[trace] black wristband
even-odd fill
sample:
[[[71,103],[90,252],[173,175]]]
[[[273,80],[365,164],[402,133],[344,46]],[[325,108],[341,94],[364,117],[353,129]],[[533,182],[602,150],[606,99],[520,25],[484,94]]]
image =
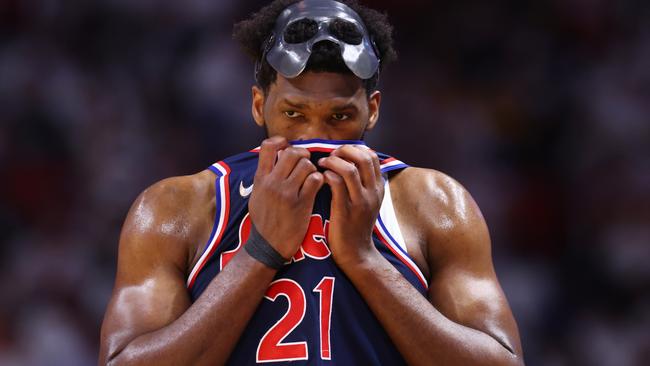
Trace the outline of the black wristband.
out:
[[[251,230],[247,241],[244,246],[247,253],[256,260],[275,270],[279,270],[283,268],[286,261],[259,233],[256,229],[254,225],[251,225]]]

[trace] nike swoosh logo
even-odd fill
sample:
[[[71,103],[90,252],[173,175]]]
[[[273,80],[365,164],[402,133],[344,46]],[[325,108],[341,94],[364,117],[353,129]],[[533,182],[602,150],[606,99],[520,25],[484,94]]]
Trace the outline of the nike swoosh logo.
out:
[[[239,188],[239,192],[242,198],[247,198],[252,193],[253,189],[253,185],[252,183],[249,187],[245,187],[242,180],[241,180]]]

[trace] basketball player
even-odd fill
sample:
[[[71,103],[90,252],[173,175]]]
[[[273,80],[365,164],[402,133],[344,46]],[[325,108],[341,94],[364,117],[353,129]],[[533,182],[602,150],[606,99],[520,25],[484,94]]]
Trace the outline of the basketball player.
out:
[[[166,179],[145,190],[133,204],[121,233],[116,284],[102,327],[99,363],[115,365],[244,365],[260,363],[278,364],[399,365],[520,365],[524,363],[517,328],[492,266],[488,229],[476,203],[456,181],[437,171],[410,167],[396,159],[372,150],[361,141],[364,133],[374,128],[379,116],[381,94],[376,88],[379,70],[394,57],[390,27],[385,16],[350,1],[314,0],[277,0],[237,26],[234,35],[256,59],[256,84],[252,89],[252,117],[271,136],[257,148],[223,160],[196,175]]]

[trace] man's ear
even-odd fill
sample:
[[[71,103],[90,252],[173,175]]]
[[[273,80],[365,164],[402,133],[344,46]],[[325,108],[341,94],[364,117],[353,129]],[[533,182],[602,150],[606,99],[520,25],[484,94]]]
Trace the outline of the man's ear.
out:
[[[381,91],[374,91],[370,96],[368,101],[369,113],[369,122],[366,127],[366,131],[372,130],[375,126],[379,118],[380,107],[381,101]]]
[[[263,90],[256,85],[252,87],[252,114],[256,124],[262,128],[265,124],[264,113],[265,95]]]

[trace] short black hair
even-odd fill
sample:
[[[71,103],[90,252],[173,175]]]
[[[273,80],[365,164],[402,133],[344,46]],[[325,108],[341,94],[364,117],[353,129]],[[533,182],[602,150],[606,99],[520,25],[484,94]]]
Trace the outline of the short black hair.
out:
[[[272,33],[276,20],[284,9],[301,0],[275,0],[246,19],[234,24],[233,38],[239,42],[245,52],[257,63],[262,57],[262,47]],[[356,0],[336,0],[352,8],[361,18],[375,43],[381,61],[379,70],[372,78],[362,81],[368,95],[377,88],[379,74],[385,66],[397,59],[397,54],[393,46],[393,27],[389,22],[386,14],[359,4]],[[312,53],[304,71],[347,73],[352,73],[344,62],[338,45],[328,41],[322,41],[314,45]],[[271,84],[276,81],[277,73],[265,59],[262,59],[256,81],[266,94]],[[308,39],[311,26],[308,22],[298,23],[291,31],[291,35],[297,39]],[[358,35],[351,32],[343,27],[340,31],[343,35],[348,34],[353,44]]]

